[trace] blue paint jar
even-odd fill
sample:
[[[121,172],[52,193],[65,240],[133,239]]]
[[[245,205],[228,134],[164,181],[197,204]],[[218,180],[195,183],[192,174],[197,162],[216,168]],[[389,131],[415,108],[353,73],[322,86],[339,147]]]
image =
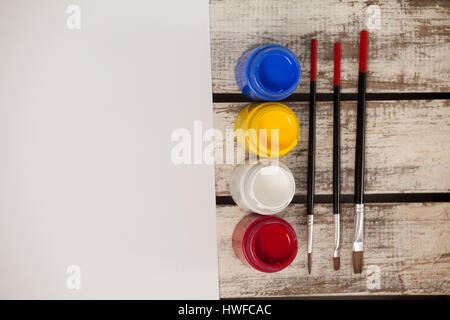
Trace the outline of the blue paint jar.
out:
[[[295,91],[299,83],[301,75],[301,69],[299,61],[292,51],[283,46],[271,44],[255,48],[244,53],[239,60],[237,64],[235,77],[238,86],[244,95],[253,100],[279,101],[287,97]]]

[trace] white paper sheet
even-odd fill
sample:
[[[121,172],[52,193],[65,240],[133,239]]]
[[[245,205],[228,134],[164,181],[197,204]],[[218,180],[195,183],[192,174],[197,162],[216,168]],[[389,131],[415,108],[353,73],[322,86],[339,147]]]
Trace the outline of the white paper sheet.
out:
[[[171,161],[171,133],[178,128],[185,128],[192,132],[194,120],[202,121],[204,130],[212,126],[208,1],[88,0],[1,0],[0,8],[0,298],[51,298],[74,299],[83,298],[218,299],[214,171],[212,164],[176,165]]]

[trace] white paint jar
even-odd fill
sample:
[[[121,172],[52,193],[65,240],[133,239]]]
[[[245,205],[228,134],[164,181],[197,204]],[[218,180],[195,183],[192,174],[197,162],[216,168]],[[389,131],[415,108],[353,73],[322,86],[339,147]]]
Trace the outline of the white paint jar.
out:
[[[293,198],[295,193],[295,181],[293,175],[287,166],[278,161],[265,161],[254,164],[243,164],[236,166],[232,173],[230,181],[230,193],[235,203],[242,209],[249,212],[253,212],[265,215],[270,215],[278,213],[282,211],[289,205]]]

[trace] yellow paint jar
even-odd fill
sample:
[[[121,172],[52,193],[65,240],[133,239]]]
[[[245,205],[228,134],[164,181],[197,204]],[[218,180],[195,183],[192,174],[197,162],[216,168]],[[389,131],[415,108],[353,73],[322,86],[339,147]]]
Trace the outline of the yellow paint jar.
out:
[[[298,119],[293,111],[287,106],[281,103],[275,102],[264,102],[266,103],[252,104],[247,106],[241,110],[236,119],[234,128],[236,137],[238,144],[248,152],[265,157],[276,157],[283,156],[295,147],[300,137],[300,128]]]

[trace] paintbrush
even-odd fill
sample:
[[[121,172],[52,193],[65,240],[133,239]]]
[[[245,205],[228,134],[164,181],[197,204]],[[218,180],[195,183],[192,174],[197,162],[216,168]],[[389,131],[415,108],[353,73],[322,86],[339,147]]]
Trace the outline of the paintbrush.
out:
[[[353,261],[353,268],[355,273],[362,273],[363,247],[364,208],[364,169],[365,147],[365,105],[367,69],[367,31],[361,31],[360,40],[359,67],[358,95],[357,108],[357,122],[356,143],[355,166],[355,180],[354,201],[355,205],[354,222]]]
[[[334,43],[334,75],[333,116],[333,202],[334,224],[335,233],[334,234],[334,241],[333,264],[335,270],[339,270],[340,266],[340,43]]]
[[[308,158],[307,196],[307,215],[308,219],[307,228],[308,232],[307,245],[308,271],[310,275],[311,272],[312,262],[312,255],[313,243],[312,245],[313,235],[314,194],[315,188],[315,140],[316,96],[316,86],[317,64],[317,40],[312,38],[311,45],[311,63],[310,86],[310,98],[309,131]]]

